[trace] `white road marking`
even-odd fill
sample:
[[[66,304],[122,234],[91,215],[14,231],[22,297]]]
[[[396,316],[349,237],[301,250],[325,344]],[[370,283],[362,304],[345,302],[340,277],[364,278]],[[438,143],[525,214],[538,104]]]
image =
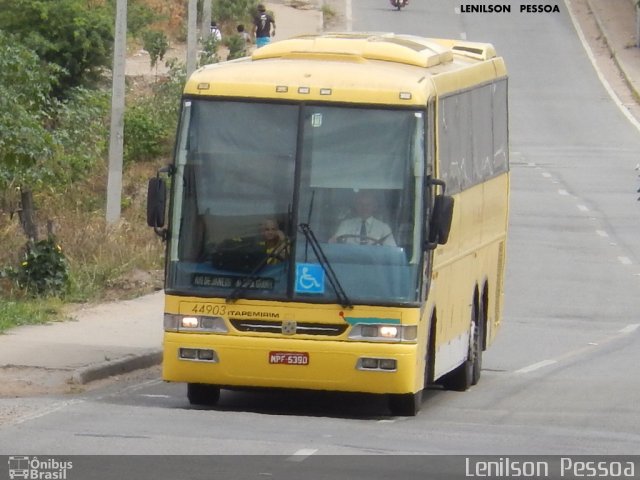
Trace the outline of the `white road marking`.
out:
[[[47,407],[47,408],[22,416],[20,416],[9,423],[14,425],[18,425],[24,423],[43,417],[61,410],[69,406],[84,403],[85,401],[81,399],[74,399],[72,400],[59,402]]]
[[[520,369],[514,372],[514,373],[518,374],[522,374],[531,372],[545,367],[557,363],[557,361],[555,360],[544,360],[528,366]]]
[[[627,257],[623,256],[619,256],[618,259],[623,265],[629,265],[633,264],[632,260]]]
[[[317,449],[301,449],[297,451],[296,451],[293,455],[287,458],[288,461],[297,462],[305,461],[304,460],[318,451]]]
[[[578,203],[577,208],[580,210],[584,212],[588,212],[589,210],[590,209],[586,206]]]
[[[546,178],[550,178],[553,176],[550,173],[546,172],[542,172],[542,176]]]
[[[541,361],[515,371],[513,372],[516,374],[525,374],[560,362],[560,361],[575,357],[579,355],[593,350],[594,347],[600,347],[636,331],[640,326],[640,324],[630,324],[620,330],[614,334],[597,341],[589,342],[584,346],[568,352],[559,356],[554,359],[549,359]]]
[[[629,334],[640,328],[640,324],[630,324],[619,331],[619,333],[625,334]]]
[[[600,236],[606,238],[610,237],[609,236],[607,232],[603,230],[596,230],[596,233]]]
[[[559,191],[558,189],[558,194],[564,196],[568,196],[569,194],[566,190],[562,189],[560,189]]]

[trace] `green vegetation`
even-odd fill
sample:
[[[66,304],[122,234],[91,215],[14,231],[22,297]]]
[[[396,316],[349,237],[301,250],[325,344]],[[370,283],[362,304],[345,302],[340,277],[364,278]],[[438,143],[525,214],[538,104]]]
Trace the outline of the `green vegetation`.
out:
[[[213,16],[219,24],[223,24],[223,31],[234,31],[237,23],[252,24],[252,20],[257,11],[257,5],[260,3],[259,0],[219,0],[213,3]]]
[[[46,64],[58,67],[54,71],[53,93],[56,98],[63,98],[70,89],[79,86],[94,86],[101,79],[103,68],[111,66],[111,49],[113,42],[113,13],[109,6],[83,0],[28,0],[17,2],[13,0],[0,0],[0,30],[11,32],[20,43],[33,52]]]
[[[229,53],[226,59],[230,60],[243,57],[247,55],[246,47],[245,42],[240,35],[233,35],[225,38],[225,44],[229,50]]]
[[[169,47],[169,42],[167,37],[162,31],[152,30],[145,30],[142,34],[143,43],[145,50],[149,53],[152,67],[157,67],[157,61],[163,59]]]
[[[59,317],[63,309],[63,305],[60,300],[53,298],[36,299],[29,302],[15,301],[9,301],[0,298],[0,333],[4,332],[9,329],[18,326],[30,324],[40,324],[48,322],[54,317]]]
[[[32,51],[17,42],[15,38],[0,29],[0,190],[17,184],[34,183],[40,180],[40,176],[48,170],[43,166],[52,156],[55,144],[52,133],[45,126],[51,109],[52,101],[49,96],[52,90],[54,69],[47,68],[47,65],[41,65],[39,57]]]
[[[59,296],[65,293],[68,287],[69,277],[68,264],[60,246],[54,237],[50,235],[47,239],[27,244],[27,248],[18,268],[9,267],[5,271],[5,275],[29,295],[33,297],[53,295]]]
[[[321,9],[323,16],[323,23],[325,28],[332,26],[336,22],[338,18],[337,14],[333,8],[328,4],[323,4]]]

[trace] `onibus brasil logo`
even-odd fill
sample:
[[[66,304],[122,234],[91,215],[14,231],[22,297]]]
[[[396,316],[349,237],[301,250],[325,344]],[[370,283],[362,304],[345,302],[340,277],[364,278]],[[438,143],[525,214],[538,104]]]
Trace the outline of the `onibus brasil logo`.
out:
[[[72,469],[72,461],[61,461],[53,458],[39,459],[35,456],[31,457],[27,456],[9,456],[8,461],[9,476],[10,480],[17,479],[50,480],[68,480],[67,471]]]

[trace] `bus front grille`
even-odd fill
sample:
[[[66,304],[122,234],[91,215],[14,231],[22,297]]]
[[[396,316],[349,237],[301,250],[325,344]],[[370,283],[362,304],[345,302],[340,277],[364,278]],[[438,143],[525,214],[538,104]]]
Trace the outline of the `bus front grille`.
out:
[[[275,333],[291,335],[295,334],[306,335],[338,336],[344,333],[348,325],[325,324],[319,323],[305,323],[270,321],[246,319],[230,319],[231,324],[237,331],[244,332]]]

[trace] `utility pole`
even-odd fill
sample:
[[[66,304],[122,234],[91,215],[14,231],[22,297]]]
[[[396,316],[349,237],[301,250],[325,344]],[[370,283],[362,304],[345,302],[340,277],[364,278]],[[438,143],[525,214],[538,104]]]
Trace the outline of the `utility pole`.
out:
[[[207,40],[210,34],[210,28],[212,17],[212,0],[203,0],[203,13],[201,27],[201,36],[203,43]]]
[[[640,47],[640,0],[636,0],[636,47]]]
[[[188,0],[188,14],[187,37],[187,49],[186,70],[187,78],[195,71],[196,67],[197,35],[197,0]]]
[[[125,68],[127,21],[127,0],[117,0],[113,65],[111,115],[107,190],[106,221],[109,226],[119,221],[121,212],[122,178],[124,127],[125,93]]]

